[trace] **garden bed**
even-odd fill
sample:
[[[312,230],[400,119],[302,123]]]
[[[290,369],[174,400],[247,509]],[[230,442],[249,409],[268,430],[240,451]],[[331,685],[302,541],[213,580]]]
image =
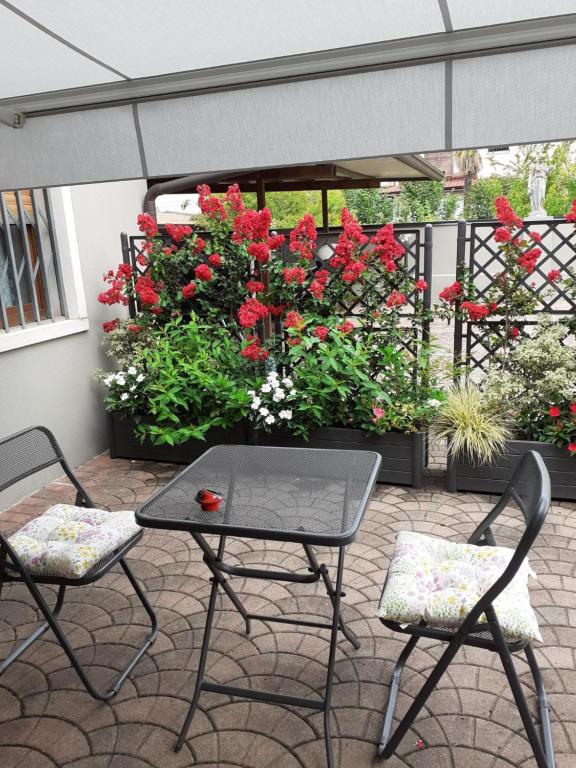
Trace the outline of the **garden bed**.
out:
[[[288,432],[276,431],[270,433],[256,432],[256,441],[261,445],[292,447],[326,448],[345,450],[368,450],[378,452],[383,459],[377,482],[411,486],[415,488],[422,488],[427,457],[427,435],[422,432],[403,434],[390,432],[379,435],[352,428],[321,428],[310,431],[309,441],[292,436]]]
[[[248,438],[246,425],[243,421],[227,429],[213,429],[206,432],[206,441],[190,440],[180,445],[172,446],[166,444],[156,445],[145,439],[143,443],[135,433],[136,422],[132,418],[124,416],[118,412],[108,412],[108,426],[109,448],[111,458],[123,458],[183,464],[189,464],[214,445],[223,444],[246,444]]]
[[[576,499],[576,460],[572,458],[565,448],[560,448],[553,444],[533,441],[512,440],[507,442],[506,450],[489,464],[473,464],[469,460],[460,458],[456,460],[449,454],[448,459],[446,481],[446,486],[448,491],[466,491],[501,494],[504,490],[523,454],[532,449],[541,455],[550,474],[553,497],[559,499]]]

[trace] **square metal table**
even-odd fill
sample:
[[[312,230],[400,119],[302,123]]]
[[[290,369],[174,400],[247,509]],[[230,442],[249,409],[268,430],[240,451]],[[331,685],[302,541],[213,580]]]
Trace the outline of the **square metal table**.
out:
[[[190,533],[202,551],[204,560],[212,575],[212,584],[195,687],[190,707],[175,748],[178,752],[184,743],[202,691],[206,691],[265,702],[309,708],[323,712],[328,768],[333,766],[330,723],[330,710],[337,639],[339,630],[357,648],[361,645],[354,633],[347,628],[340,614],[345,547],[354,540],[377,479],[381,458],[377,453],[366,451],[245,446],[214,446],[146,502],[136,513],[137,522],[144,527],[186,531]],[[252,620],[300,625],[331,630],[325,698],[306,698],[212,683],[204,679],[211,630],[217,597],[220,587],[230,599],[243,618],[249,635]],[[225,575],[300,583],[314,583],[322,581],[332,605],[332,622],[312,621],[249,613],[227,580]],[[230,565],[224,559],[227,536],[294,542],[302,544],[308,567],[306,572],[299,573]],[[339,549],[335,586],[324,563],[319,563],[314,548],[315,544]],[[218,492],[225,498],[217,512],[204,512],[194,498],[198,491],[207,488]],[[216,550],[206,541],[205,533],[219,536]]]

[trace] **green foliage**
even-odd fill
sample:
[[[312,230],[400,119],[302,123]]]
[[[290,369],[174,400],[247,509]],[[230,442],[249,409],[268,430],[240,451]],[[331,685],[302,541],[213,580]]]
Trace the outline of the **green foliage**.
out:
[[[527,188],[527,182],[522,177],[493,175],[489,177],[477,179],[472,185],[465,199],[463,211],[464,218],[468,220],[494,219],[496,215],[494,204],[496,198],[503,195],[509,199],[513,207],[521,217],[530,213],[530,205]]]
[[[284,229],[293,228],[306,213],[312,213],[317,227],[322,227],[322,212],[321,193],[317,190],[310,191],[272,192],[266,193],[266,204],[272,213],[272,229]],[[344,193],[340,190],[328,190],[328,211],[329,225],[334,226],[339,226],[341,210],[346,204]]]
[[[369,188],[367,189],[355,189],[345,190],[344,194],[346,205],[350,210],[362,224],[378,224],[385,223],[393,219],[393,198],[389,195],[383,194],[384,190],[379,188]]]
[[[473,462],[488,463],[504,448],[506,442],[512,435],[501,408],[497,402],[484,399],[478,387],[471,383],[456,386],[449,390],[445,401],[440,407],[431,427],[431,433],[438,439],[446,439],[449,451],[457,458],[465,457]]]
[[[141,422],[138,428],[141,435],[147,435],[154,443],[174,445],[190,439],[204,439],[204,434],[213,427],[229,427],[247,414],[249,403],[247,391],[254,382],[239,351],[240,345],[225,329],[201,324],[193,314],[186,323],[180,317],[165,325],[161,332],[156,332],[150,346],[144,350],[136,368],[142,367],[146,372],[142,395],[146,402],[146,420]]]
[[[401,191],[394,203],[394,220],[398,222],[417,222],[447,220],[454,217],[457,204],[457,195],[444,193],[444,185],[442,181],[415,181],[400,183]]]

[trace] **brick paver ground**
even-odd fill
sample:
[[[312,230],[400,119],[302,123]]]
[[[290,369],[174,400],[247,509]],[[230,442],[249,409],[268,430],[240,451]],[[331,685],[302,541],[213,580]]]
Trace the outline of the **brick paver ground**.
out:
[[[48,633],[0,678],[0,767],[5,768],[183,768],[190,765],[235,768],[322,768],[325,764],[321,713],[232,700],[204,693],[186,745],[178,756],[171,751],[192,691],[209,588],[204,565],[192,539],[180,533],[146,531],[142,544],[131,552],[130,562],[159,614],[160,637],[112,703],[97,703],[85,693],[66,658]],[[492,504],[488,496],[446,493],[432,476],[424,490],[379,485],[347,562],[344,608],[349,624],[362,640],[362,648],[356,652],[344,638],[339,643],[334,694],[334,745],[337,764],[343,768],[365,768],[381,764],[374,754],[392,667],[404,640],[384,629],[374,616],[397,530],[411,529],[463,540]],[[484,650],[467,649],[460,653],[395,757],[388,762],[389,768],[533,768],[535,764],[498,659]],[[555,503],[531,560],[540,577],[531,593],[541,621],[544,642],[537,650],[550,696],[558,768],[576,767],[576,505]],[[256,623],[251,637],[244,636],[238,615],[224,599],[216,622],[207,674],[216,681],[267,688],[298,695],[320,694],[325,683],[326,631]],[[72,590],[62,613],[63,625],[96,679],[103,684],[121,666],[145,632],[143,614],[130,595],[123,576],[114,572],[96,586]],[[77,470],[98,505],[115,510],[136,507],[175,474],[175,466],[110,459],[105,453]],[[236,586],[251,611],[329,616],[329,603],[321,589],[314,586],[237,580]],[[0,658],[34,626],[37,616],[23,587],[10,585],[0,600]],[[59,480],[0,515],[1,528],[8,533],[55,501],[74,499],[69,484]],[[291,569],[303,566],[297,546],[232,540],[229,549],[244,564],[268,561]],[[411,655],[398,708],[403,712],[440,652],[440,644],[427,642]],[[504,543],[513,543],[519,529],[519,517],[511,510],[497,531]],[[517,663],[532,706],[533,690],[526,663]],[[327,563],[334,563],[329,552],[322,553]],[[419,736],[426,748],[415,749]]]

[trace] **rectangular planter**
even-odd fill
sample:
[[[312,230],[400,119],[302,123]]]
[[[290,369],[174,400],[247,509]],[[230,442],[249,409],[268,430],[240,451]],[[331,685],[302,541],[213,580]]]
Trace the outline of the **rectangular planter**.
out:
[[[189,464],[200,456],[212,446],[220,444],[246,444],[248,440],[247,427],[246,423],[241,422],[228,429],[213,429],[207,432],[205,441],[191,440],[177,446],[161,445],[155,445],[147,439],[142,443],[135,433],[135,421],[116,412],[109,412],[108,417],[108,426],[109,448],[111,458],[124,458],[184,464]]]
[[[468,491],[501,494],[504,490],[523,454],[532,449],[541,455],[550,474],[553,498],[562,499],[576,499],[576,460],[569,455],[567,451],[559,448],[555,444],[532,441],[512,440],[507,442],[505,451],[489,464],[473,464],[469,460],[461,458],[455,459],[449,454],[447,463],[446,486],[448,491]]]
[[[311,431],[308,441],[280,431],[268,433],[257,431],[255,440],[261,445],[292,447],[326,448],[345,450],[368,450],[378,452],[382,457],[382,462],[378,482],[401,485],[407,485],[416,488],[422,487],[424,479],[424,471],[427,459],[427,433],[400,434],[391,432],[380,435],[349,428],[320,428]]]

